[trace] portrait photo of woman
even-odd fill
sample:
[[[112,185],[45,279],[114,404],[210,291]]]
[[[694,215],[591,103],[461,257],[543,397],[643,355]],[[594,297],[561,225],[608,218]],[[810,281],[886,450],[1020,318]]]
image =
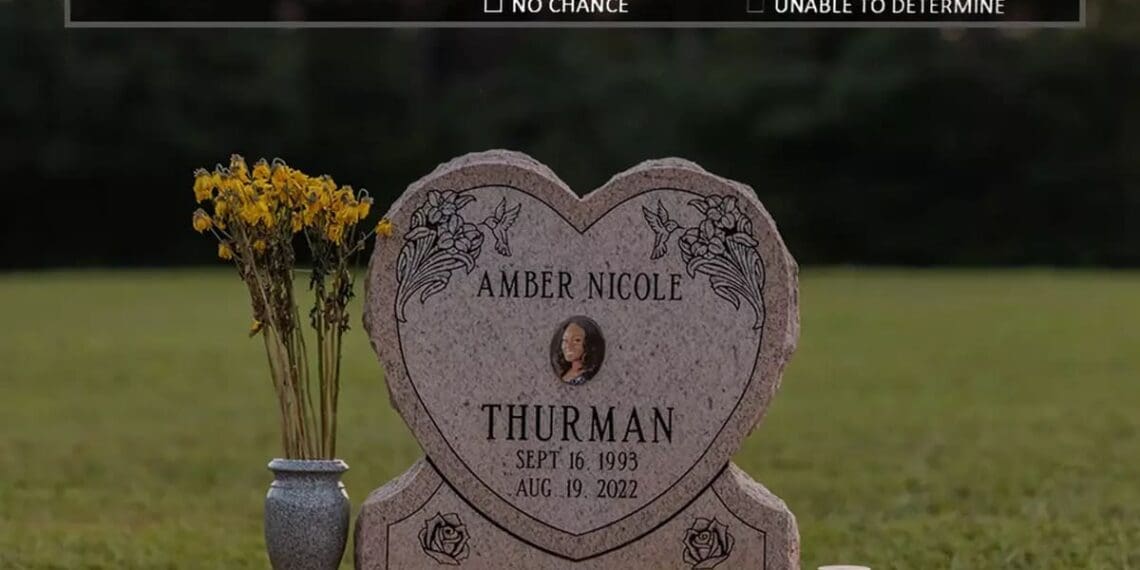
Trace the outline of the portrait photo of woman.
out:
[[[583,316],[574,316],[561,323],[556,330],[550,346],[551,359],[554,371],[561,382],[571,385],[581,385],[591,380],[601,367],[605,354],[605,342],[599,326],[593,320]]]

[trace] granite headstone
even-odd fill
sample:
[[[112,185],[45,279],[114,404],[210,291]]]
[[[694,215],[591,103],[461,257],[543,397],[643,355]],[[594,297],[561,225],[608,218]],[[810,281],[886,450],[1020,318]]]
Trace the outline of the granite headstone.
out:
[[[358,515],[355,539],[356,568],[741,568],[798,569],[799,543],[795,518],[782,501],[729,462],[746,436],[758,424],[775,392],[798,337],[797,270],[770,217],[749,187],[714,176],[691,162],[671,158],[643,163],[580,199],[544,165],[519,152],[493,151],[458,157],[409,187],[387,214],[395,232],[377,241],[368,273],[365,324],[386,374],[391,400],[425,451],[426,457],[369,496]]]

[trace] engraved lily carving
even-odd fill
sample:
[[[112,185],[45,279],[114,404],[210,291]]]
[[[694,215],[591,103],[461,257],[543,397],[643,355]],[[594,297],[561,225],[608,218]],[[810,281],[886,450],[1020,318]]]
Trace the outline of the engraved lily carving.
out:
[[[699,274],[707,276],[713,292],[739,310],[743,301],[751,307],[755,316],[754,329],[762,328],[764,318],[764,311],[762,291],[764,278],[763,262],[757,251],[758,241],[752,236],[753,228],[751,221],[740,209],[734,196],[711,196],[691,200],[687,203],[704,216],[696,227],[684,227],[670,218],[668,212],[659,200],[656,210],[643,207],[643,213],[655,237],[651,259],[658,259],[667,254],[667,244],[673,232],[682,231],[677,244],[688,274],[693,279]]]
[[[417,292],[421,303],[447,287],[453,271],[462,269],[469,273],[474,269],[483,243],[483,235],[476,225],[466,222],[459,212],[475,198],[450,191],[431,190],[428,194],[428,199],[412,214],[411,227],[404,237],[405,242],[397,261],[397,278],[398,282],[396,310],[397,319],[402,322],[406,321],[404,306]]]

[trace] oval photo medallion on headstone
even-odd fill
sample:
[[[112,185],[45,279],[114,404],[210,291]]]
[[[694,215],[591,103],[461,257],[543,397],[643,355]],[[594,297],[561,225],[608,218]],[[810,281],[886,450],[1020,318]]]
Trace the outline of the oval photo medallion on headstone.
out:
[[[457,159],[411,186],[389,211],[393,235],[379,239],[369,269],[366,325],[385,369],[392,400],[447,483],[475,509],[519,539],[568,559],[581,559],[614,549],[651,531],[689,503],[713,481],[763,414],[797,337],[796,268],[769,217],[750,189],[707,173],[692,163],[674,160],[648,162],[615,178],[581,200],[540,163],[517,153],[490,152]]]

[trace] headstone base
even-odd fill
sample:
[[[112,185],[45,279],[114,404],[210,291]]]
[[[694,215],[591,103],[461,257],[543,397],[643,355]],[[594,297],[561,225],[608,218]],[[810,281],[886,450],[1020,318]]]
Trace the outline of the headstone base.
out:
[[[447,565],[473,569],[600,569],[627,568],[799,570],[799,538],[795,518],[784,502],[733,464],[729,464],[706,490],[677,514],[643,536],[620,547],[582,560],[570,560],[541,550],[509,534],[480,514],[452,489],[431,464],[422,458],[401,476],[371,493],[360,509],[355,532],[355,565],[358,570],[439,568]]]

